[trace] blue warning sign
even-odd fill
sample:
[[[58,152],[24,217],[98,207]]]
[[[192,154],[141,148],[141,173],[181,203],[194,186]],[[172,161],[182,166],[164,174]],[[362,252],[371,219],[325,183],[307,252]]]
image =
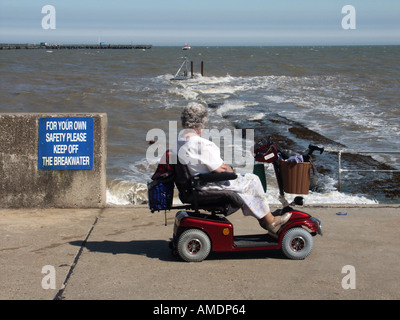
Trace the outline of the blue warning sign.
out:
[[[39,119],[38,158],[38,166],[39,170],[89,170],[93,169],[94,132],[94,122],[92,117],[48,117]]]

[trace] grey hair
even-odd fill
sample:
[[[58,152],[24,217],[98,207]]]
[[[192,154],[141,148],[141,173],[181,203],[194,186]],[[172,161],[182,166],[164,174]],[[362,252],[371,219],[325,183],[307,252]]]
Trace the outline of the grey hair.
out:
[[[205,125],[208,120],[208,112],[207,108],[202,105],[201,104],[192,102],[187,105],[182,112],[181,117],[182,125],[184,129],[202,129],[206,126]]]

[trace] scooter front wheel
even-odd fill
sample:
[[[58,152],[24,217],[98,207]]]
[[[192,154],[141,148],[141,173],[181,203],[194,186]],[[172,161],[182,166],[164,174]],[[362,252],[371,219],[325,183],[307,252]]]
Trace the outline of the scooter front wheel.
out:
[[[282,250],[285,255],[289,258],[295,260],[301,260],[306,258],[311,252],[313,248],[313,239],[311,234],[306,230],[300,227],[296,227],[291,229],[286,232],[282,240]]]
[[[179,256],[184,260],[188,262],[199,262],[205,259],[209,254],[211,250],[211,243],[210,239],[206,233],[200,230],[196,229],[190,229],[183,232],[179,238],[177,244],[177,248]]]

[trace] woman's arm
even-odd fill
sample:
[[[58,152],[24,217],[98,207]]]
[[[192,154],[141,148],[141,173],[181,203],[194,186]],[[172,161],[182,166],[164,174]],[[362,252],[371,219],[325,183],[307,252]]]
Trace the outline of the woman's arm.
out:
[[[213,171],[213,172],[217,173],[226,172],[234,172],[233,168],[230,166],[224,163],[222,163],[222,165],[220,167]]]

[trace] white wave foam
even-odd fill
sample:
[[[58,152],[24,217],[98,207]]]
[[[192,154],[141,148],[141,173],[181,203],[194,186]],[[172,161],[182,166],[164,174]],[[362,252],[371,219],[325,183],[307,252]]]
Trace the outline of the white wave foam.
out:
[[[107,203],[115,205],[147,204],[148,201],[146,184],[142,183],[136,183],[129,181],[116,181],[115,183],[107,188]],[[305,200],[305,204],[378,204],[378,200],[369,199],[362,195],[351,195],[342,193],[336,190],[329,190],[326,192],[321,193],[310,191],[308,195],[304,195]],[[268,181],[267,184],[267,199],[270,204],[279,205],[279,189],[275,184]],[[292,194],[285,194],[287,200],[291,202],[296,195]],[[181,204],[176,193],[175,192],[174,204]]]
[[[107,188],[106,191],[106,200],[107,204],[118,205],[127,205],[131,204],[127,199],[126,195],[122,194],[123,195],[115,193],[115,191],[112,191]]]
[[[110,204],[118,205],[139,204],[147,203],[147,185],[144,183],[140,183],[131,181],[123,180],[113,180],[108,183],[106,193],[106,202]]]
[[[214,96],[217,95],[221,99],[225,99],[236,93],[238,91],[243,90],[247,90],[246,83],[242,81],[238,81],[239,78],[232,77],[228,75],[224,77],[203,77],[198,75],[191,79],[174,83],[177,87],[169,90],[172,93],[177,94],[183,96],[187,100],[191,100],[196,99],[198,95]]]
[[[221,77],[211,76],[204,76],[196,75],[192,82],[194,83],[201,84],[212,85],[224,83],[228,83],[236,79],[236,78],[229,75]]]
[[[172,88],[174,89],[169,89],[168,92],[175,95],[181,96],[186,100],[194,100],[197,98],[198,94],[193,90],[186,88]]]
[[[249,115],[250,116],[246,119],[254,121],[256,120],[260,120],[264,118],[265,116],[265,114],[260,112],[261,113],[256,113]]]
[[[273,102],[278,103],[285,103],[287,102],[286,98],[282,96],[270,95],[265,95],[264,98]]]
[[[338,191],[331,191],[327,193],[318,193],[310,191],[309,195],[305,196],[306,204],[375,204],[379,203],[375,200],[368,199],[364,196],[360,195],[349,195],[341,193]]]
[[[328,176],[323,175],[319,175],[317,183],[323,185],[323,191],[319,192],[310,191],[308,195],[304,195],[305,204],[378,204],[376,200],[366,198],[364,195],[352,195],[339,192],[335,186],[338,182],[336,180]],[[267,189],[267,197],[270,204],[280,204],[279,199],[279,189],[277,184],[273,167],[270,165],[266,167]],[[290,202],[298,195],[286,193],[284,197]]]
[[[237,110],[243,109],[247,107],[259,105],[258,104],[257,102],[253,102],[240,100],[227,100],[216,110],[216,114],[220,116],[222,116],[227,113]]]

